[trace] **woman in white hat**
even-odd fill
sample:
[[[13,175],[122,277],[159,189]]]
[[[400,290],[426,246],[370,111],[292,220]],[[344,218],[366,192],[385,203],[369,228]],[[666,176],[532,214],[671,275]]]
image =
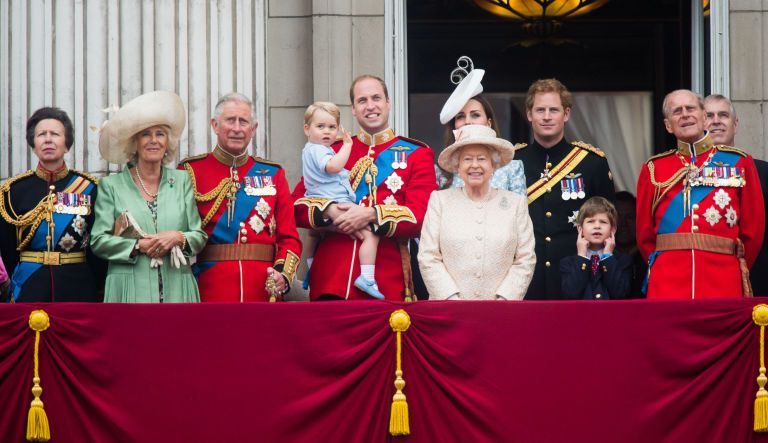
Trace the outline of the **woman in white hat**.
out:
[[[493,108],[486,98],[482,96],[483,88],[481,82],[485,73],[484,69],[473,69],[471,60],[467,57],[461,57],[458,63],[459,67],[453,71],[451,77],[457,86],[442,108],[440,115],[440,122],[445,126],[444,146],[449,146],[455,142],[453,131],[465,125],[474,124],[485,125],[492,128],[496,133],[500,133],[497,120]],[[526,196],[526,183],[522,161],[513,160],[495,171],[491,181],[492,186],[500,189],[504,189]],[[441,189],[464,186],[462,179],[456,176],[450,171],[437,169],[438,184]],[[459,78],[463,78],[459,82],[455,81]]]
[[[199,292],[187,258],[196,255],[205,245],[207,236],[202,229],[189,175],[185,172],[162,166],[175,158],[180,136],[186,121],[184,106],[179,96],[171,92],[155,91],[136,98],[118,110],[101,131],[99,146],[102,157],[112,163],[127,164],[121,173],[101,179],[100,194],[96,206],[96,219],[92,234],[92,248],[95,253],[110,262],[105,289],[105,302],[199,302]],[[119,218],[121,226],[130,225],[121,235],[116,235],[115,221]]]
[[[455,132],[456,142],[445,149],[437,160],[442,169],[452,172],[462,179],[465,186],[432,192],[421,232],[421,239],[418,257],[420,269],[431,299],[476,300],[486,299],[521,300],[525,294],[533,273],[535,262],[533,229],[527,206],[527,199],[519,194],[491,187],[491,178],[495,170],[512,160],[515,152],[511,143],[496,136],[495,131],[486,125],[466,125]]]

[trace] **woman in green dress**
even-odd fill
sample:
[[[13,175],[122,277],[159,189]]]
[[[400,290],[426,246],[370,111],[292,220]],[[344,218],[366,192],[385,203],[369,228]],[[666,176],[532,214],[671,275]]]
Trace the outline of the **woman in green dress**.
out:
[[[198,288],[188,260],[201,251],[208,237],[202,229],[189,176],[186,172],[168,168],[163,165],[174,158],[186,118],[183,104],[179,96],[171,92],[155,91],[138,97],[119,109],[103,128],[100,135],[99,148],[103,158],[112,163],[127,164],[121,173],[103,178],[100,182],[100,194],[95,208],[96,216],[92,232],[91,247],[95,254],[109,262],[104,302],[199,302]],[[115,222],[119,217],[122,227],[128,222],[129,228],[116,235]]]

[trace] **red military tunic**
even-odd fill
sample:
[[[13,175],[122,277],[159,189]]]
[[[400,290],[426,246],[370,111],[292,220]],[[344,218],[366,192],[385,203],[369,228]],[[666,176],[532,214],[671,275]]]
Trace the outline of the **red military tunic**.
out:
[[[290,193],[283,169],[277,164],[260,158],[243,155],[236,158],[217,146],[211,153],[184,160],[179,167],[186,169],[192,178],[199,212],[209,238],[205,249],[199,254],[193,270],[197,276],[201,301],[233,302],[268,301],[269,295],[265,288],[267,268],[271,266],[285,275],[290,284],[293,280],[301,253],[301,244],[296,227]]]
[[[419,236],[430,193],[437,188],[434,167],[434,155],[431,149],[421,142],[395,135],[391,128],[372,136],[361,130],[354,138],[350,156],[345,167],[351,171],[349,177],[359,204],[376,208],[375,232],[381,236],[378,247],[375,274],[379,288],[388,300],[402,300],[407,296],[412,296],[410,289],[410,259],[407,248],[407,239]],[[344,234],[328,233],[318,245],[310,272],[310,298],[315,301],[320,295],[329,294],[346,299],[359,299],[370,300],[371,297],[354,287],[353,283],[360,273],[358,253],[360,242]],[[294,190],[296,220],[299,227],[310,229],[330,224],[329,220],[323,220],[322,211],[333,201],[319,198],[305,198],[303,178]],[[333,147],[337,152],[342,143],[337,143]],[[366,178],[371,178],[371,184],[367,183]],[[406,295],[406,279],[409,290]]]
[[[713,144],[707,134],[692,146],[678,141],[678,148],[652,157],[642,168],[637,187],[637,239],[639,251],[650,261],[647,296],[651,299],[674,299],[743,297],[742,280],[739,260],[734,253],[712,252],[713,244],[732,244],[739,238],[744,244],[744,258],[750,267],[754,261],[763,241],[765,217],[762,194],[753,159],[739,149]],[[678,245],[671,249],[662,245],[665,240],[674,237]],[[690,241],[700,242],[692,246],[682,236],[661,234],[689,234]],[[678,248],[682,243],[692,247]]]

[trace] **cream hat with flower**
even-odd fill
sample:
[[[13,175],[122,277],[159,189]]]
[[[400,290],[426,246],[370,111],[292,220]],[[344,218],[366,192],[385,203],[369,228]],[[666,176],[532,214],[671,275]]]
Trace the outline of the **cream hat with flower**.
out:
[[[170,128],[168,150],[173,153],[186,123],[186,114],[182,100],[177,94],[167,91],[154,91],[137,97],[118,109],[112,118],[107,121],[100,131],[99,148],[102,157],[110,163],[122,164],[127,162],[136,151],[134,136],[141,131],[152,126],[166,126]]]
[[[511,161],[514,157],[514,145],[510,142],[504,139],[497,137],[495,131],[491,128],[485,125],[466,125],[453,131],[456,141],[441,152],[438,158],[438,163],[442,170],[454,172],[451,162],[451,157],[463,147],[471,145],[480,145],[496,151],[500,154],[501,161],[498,167],[505,165]]]

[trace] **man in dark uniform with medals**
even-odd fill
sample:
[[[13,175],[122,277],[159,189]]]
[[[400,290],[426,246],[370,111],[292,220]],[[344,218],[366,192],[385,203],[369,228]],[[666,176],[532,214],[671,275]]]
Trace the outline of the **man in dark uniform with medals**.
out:
[[[268,301],[272,295],[278,296],[287,292],[294,277],[301,254],[301,245],[293,213],[293,202],[283,168],[274,162],[249,155],[248,148],[257,126],[253,113],[253,103],[242,94],[232,93],[221,98],[215,108],[211,124],[217,136],[217,144],[212,152],[186,159],[178,166],[190,174],[203,227],[208,236],[208,242],[192,269],[198,277],[201,302],[249,302]]]
[[[12,281],[6,299],[12,302],[102,301],[103,294],[104,263],[91,254],[88,247],[90,230],[93,223],[93,207],[95,203],[97,180],[88,174],[69,169],[64,160],[64,156],[74,142],[72,123],[66,113],[60,109],[47,107],[36,111],[27,122],[26,135],[28,143],[39,160],[37,168],[10,178],[0,186],[0,221],[2,257]]]
[[[576,217],[583,201],[598,195],[613,201],[614,187],[610,170],[604,153],[596,147],[583,142],[569,142],[565,140],[565,125],[571,114],[571,94],[564,85],[554,78],[535,81],[529,88],[526,100],[527,117],[532,126],[534,142],[530,145],[518,145],[515,158],[523,161],[526,180],[530,216],[533,222],[536,245],[536,267],[525,300],[554,300],[565,299],[561,292],[560,259],[576,253]]]

